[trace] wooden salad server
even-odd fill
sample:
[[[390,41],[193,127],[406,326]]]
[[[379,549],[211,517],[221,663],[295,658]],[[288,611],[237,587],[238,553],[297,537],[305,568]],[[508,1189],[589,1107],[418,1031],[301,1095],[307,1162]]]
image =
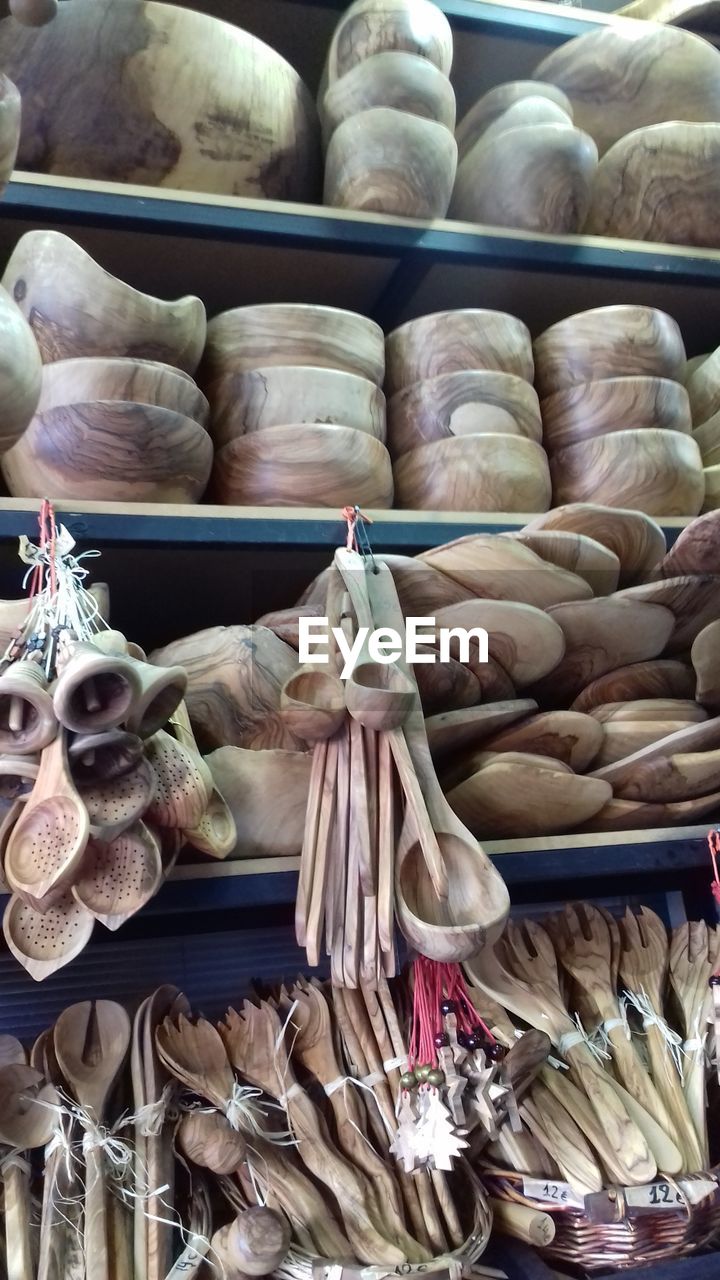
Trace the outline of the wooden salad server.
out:
[[[705,921],[684,923],[673,930],[670,937],[669,960],[669,982],[678,1006],[685,1042],[683,1049],[685,1054],[683,1090],[703,1154],[703,1168],[709,1168],[709,1156],[705,1070],[705,1043],[712,996],[709,981],[717,962],[717,938],[714,930],[709,929]]]
[[[42,1074],[26,1064],[22,1047],[16,1042],[23,1059],[0,1067],[0,1141],[3,1145],[3,1171],[2,1175],[5,1229],[7,1280],[34,1280],[30,1234],[31,1212],[29,1167],[19,1153],[47,1145],[55,1129],[57,1117],[51,1107],[58,1105],[58,1096],[53,1086],[45,1082]]]

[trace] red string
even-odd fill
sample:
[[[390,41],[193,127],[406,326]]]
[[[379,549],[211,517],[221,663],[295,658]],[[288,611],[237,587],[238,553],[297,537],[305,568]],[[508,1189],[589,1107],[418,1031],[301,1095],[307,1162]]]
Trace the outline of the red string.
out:
[[[348,550],[360,551],[357,538],[357,525],[359,520],[367,524],[373,524],[372,519],[361,511],[359,507],[347,505],[343,508],[341,514],[347,525],[346,548]]]
[[[718,865],[718,857],[720,854],[720,832],[716,828],[709,831],[707,837],[708,845],[713,868],[713,881],[711,887],[716,904],[720,909],[720,875]]]
[[[409,1069],[413,1069],[416,1064],[437,1064],[435,1037],[443,1028],[442,1001],[451,1000],[455,1003],[457,1030],[466,1034],[474,1034],[479,1026],[488,1043],[495,1044],[495,1038],[489,1028],[477,1013],[469,996],[460,965],[433,961],[423,956],[417,956],[413,966],[413,1002],[409,1052]]]

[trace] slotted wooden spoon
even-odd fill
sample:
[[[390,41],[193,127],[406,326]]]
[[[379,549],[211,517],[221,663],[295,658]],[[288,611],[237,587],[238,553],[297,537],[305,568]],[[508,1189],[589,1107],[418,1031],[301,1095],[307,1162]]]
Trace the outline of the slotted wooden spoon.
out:
[[[82,951],[91,938],[94,925],[93,917],[68,892],[42,914],[14,894],[7,903],[3,917],[3,933],[9,949],[18,961],[36,981],[41,981],[69,963]]]
[[[5,866],[18,892],[24,892],[37,901],[51,890],[71,883],[81,863],[88,840],[90,823],[87,811],[70,777],[67,756],[67,736],[64,730],[42,752],[39,771],[32,791],[9,837],[5,853]]]
[[[73,896],[95,919],[114,932],[128,919],[142,908],[156,893],[163,879],[163,867],[159,842],[151,830],[140,821],[109,842],[90,840],[78,880],[72,887]]]
[[[89,816],[91,836],[107,842],[111,841],[139,820],[149,808],[155,794],[157,782],[156,775],[149,761],[141,756],[129,771],[120,776],[104,779],[100,778],[78,784],[78,792]]]
[[[156,775],[156,790],[146,815],[148,820],[160,826],[187,830],[195,828],[201,821],[210,801],[214,785],[211,772],[200,755],[164,731],[160,731],[147,740],[146,753]]]

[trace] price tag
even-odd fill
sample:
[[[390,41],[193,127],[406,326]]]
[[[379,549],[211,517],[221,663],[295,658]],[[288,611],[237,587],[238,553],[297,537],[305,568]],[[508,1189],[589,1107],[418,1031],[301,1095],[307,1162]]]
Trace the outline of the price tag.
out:
[[[683,1209],[687,1207],[687,1198],[680,1188],[667,1182],[658,1181],[651,1184],[623,1188],[627,1206],[639,1212],[652,1212]]]
[[[708,1197],[715,1194],[718,1190],[718,1184],[717,1180],[709,1178],[697,1178],[693,1180],[689,1179],[679,1179],[678,1184],[682,1190],[688,1202],[695,1206]]]
[[[523,1193],[529,1198],[557,1208],[573,1208],[584,1209],[584,1197],[580,1196],[568,1183],[544,1179],[537,1179],[523,1178]]]
[[[206,1255],[210,1247],[210,1241],[202,1236],[191,1234],[186,1247],[167,1275],[166,1280],[178,1280],[182,1277],[186,1280],[190,1280],[197,1272],[203,1259]]]

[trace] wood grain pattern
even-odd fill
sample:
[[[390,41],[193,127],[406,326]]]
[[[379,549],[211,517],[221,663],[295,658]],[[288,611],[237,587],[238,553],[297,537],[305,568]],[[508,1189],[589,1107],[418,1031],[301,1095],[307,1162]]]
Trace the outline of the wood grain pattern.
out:
[[[312,757],[310,753],[276,749],[252,750],[234,746],[223,746],[209,754],[207,762],[217,786],[227,801],[236,824],[237,837],[231,856],[237,858],[288,856],[298,855],[302,848],[305,816],[308,800]],[[272,805],[267,804],[268,796],[272,796]]]
[[[596,140],[601,153],[631,130],[669,120],[702,121],[720,119],[720,58],[715,49],[699,38],[674,28],[648,24],[645,29],[618,24],[599,29],[569,41],[551,53],[536,67],[535,76],[562,89],[571,101],[576,125],[588,131]]]
[[[632,18],[675,25],[681,27],[698,28],[703,31],[712,30],[716,23],[718,12],[717,0],[633,0],[617,11],[620,15]]]
[[[598,164],[597,146],[590,136],[569,124],[548,122],[520,126],[512,125],[497,133],[505,117],[500,117],[465,156],[458,169],[449,216],[460,220],[515,228],[550,234],[576,234],[584,226],[590,207],[592,187]]]
[[[482,135],[482,143],[487,143],[512,129],[550,124],[572,126],[572,118],[570,113],[548,97],[541,94],[523,97],[511,105],[494,120],[487,125]]]
[[[700,450],[703,461],[704,467],[720,464],[720,458],[718,451],[720,444],[720,411],[693,430],[692,434]]]
[[[696,822],[708,814],[716,813],[720,804],[720,790],[701,798],[674,803],[661,804],[613,798],[583,827],[577,831],[610,832],[620,832],[628,830],[660,828],[664,826],[685,825]]]
[[[634,430],[652,428],[690,432],[692,423],[688,393],[680,383],[666,378],[629,376],[595,380],[558,391],[543,399],[541,405],[545,448],[551,453],[582,440],[626,429]]]
[[[581,533],[561,530],[525,530],[502,533],[499,537],[515,539],[529,548],[547,562],[569,571],[585,580],[595,596],[609,595],[617,589],[621,562],[615,552],[593,538]]]
[[[594,762],[596,768],[621,760],[641,749],[687,726],[690,722],[686,720],[652,720],[646,721],[639,720],[631,722],[612,721],[603,725],[603,739],[602,746]]]
[[[131,356],[137,359],[161,361],[193,374],[202,354],[206,332],[205,308],[199,298],[187,297],[171,303],[141,293],[110,275],[72,239],[56,231],[31,231],[21,237],[9,259],[1,282],[30,324],[45,363],[77,356]]]
[[[484,750],[499,753],[507,751],[531,752],[555,759],[568,766],[575,772],[583,772],[597,756],[603,745],[603,727],[589,715],[565,710],[558,710],[535,714],[502,730],[487,739],[483,746]]]
[[[716,464],[704,468],[703,472],[705,484],[705,495],[702,508],[702,513],[714,512],[720,508],[720,465]]]
[[[553,766],[556,762],[548,758],[546,767],[541,767],[532,760],[507,762],[500,753],[481,769],[449,792],[448,800],[462,821],[474,832],[483,838],[558,834],[588,820],[611,799],[612,791],[609,785],[596,787],[597,779],[586,778]],[[522,804],[517,803],[522,795]]]
[[[694,640],[691,650],[691,659],[697,682],[695,695],[699,703],[714,709],[720,708],[720,621],[715,621],[708,624]]]
[[[204,386],[225,374],[239,373],[269,366],[307,366],[345,370],[382,385],[385,368],[384,335],[379,325],[364,316],[338,308],[297,303],[272,303],[235,308],[217,315],[209,323],[201,373]]]
[[[696,427],[713,417],[720,409],[720,348],[702,358],[700,364],[690,372],[686,380],[686,386],[692,411],[693,425]]]
[[[557,106],[572,120],[572,107],[566,95],[554,85],[540,83],[535,80],[516,80],[497,85],[488,91],[470,108],[457,127],[456,136],[460,161],[492,124],[523,99],[541,97]]]
[[[422,565],[438,570],[472,597],[519,600],[546,609],[551,605],[572,600],[588,599],[593,593],[587,583],[578,575],[544,562],[534,551],[513,540],[479,534],[466,536],[421,553],[416,560]]]
[[[206,431],[195,421],[164,408],[116,401],[97,401],[53,409],[36,416],[18,442],[2,459],[2,472],[12,495],[41,498],[50,492],[55,498],[76,499],[82,498],[132,502],[190,503],[199,501],[204,492],[212,465],[212,443]]]
[[[619,592],[617,598],[640,600],[663,605],[671,610],[675,618],[675,626],[666,648],[667,656],[681,655],[688,650],[699,633],[707,624],[720,618],[720,573],[707,573],[662,578],[655,582],[639,585]]]
[[[22,434],[36,410],[41,387],[42,362],[35,338],[21,311],[6,290],[0,286],[0,453],[8,450]],[[0,129],[2,124],[2,105],[0,101]]]
[[[605,546],[616,554],[620,562],[621,580],[629,581],[644,578],[663,558],[666,548],[664,532],[656,521],[642,512],[605,506],[595,502],[565,504],[533,519],[526,527],[531,533],[536,530],[569,531],[587,535]]]
[[[42,914],[15,895],[9,897],[3,916],[3,934],[10,952],[36,981],[41,981],[69,963],[88,945],[94,929],[94,918],[67,893]]]
[[[669,698],[693,698],[695,685],[693,671],[686,663],[670,659],[654,659],[629,664],[612,670],[587,684],[572,703],[572,710],[589,711],[593,708],[610,703],[642,699]]]
[[[356,0],[341,17],[333,35],[328,54],[326,68],[327,81],[330,85],[354,67],[374,55],[387,50],[406,51],[426,58],[446,76],[450,74],[453,52],[452,31],[444,14],[428,0]]]
[[[675,803],[687,800],[699,799],[716,789],[720,778],[720,749],[681,753],[638,762],[624,776],[622,781],[614,781],[613,786],[614,793],[618,798],[655,803]]]
[[[20,137],[21,117],[21,102],[19,90],[6,75],[0,75],[0,193],[3,191],[14,169]]]
[[[364,431],[384,442],[386,418],[383,392],[369,379],[337,369],[277,365],[222,375],[207,388],[212,407],[211,433],[217,448],[244,434],[290,423],[318,423],[342,425]]]
[[[550,478],[546,456],[541,446],[530,440],[508,435],[485,434],[476,436],[451,437],[421,446],[403,455],[393,466],[397,506],[420,510],[489,511],[530,511],[547,510],[551,499]]]
[[[708,752],[720,748],[720,715],[698,724],[693,724],[635,752],[622,760],[593,771],[593,775],[611,782],[615,794],[625,798],[643,798],[637,796],[625,795],[625,788],[633,785],[632,779],[642,776],[641,772],[648,763],[669,759],[673,756]]]
[[[42,26],[53,19],[56,15],[58,10],[58,0],[9,0],[9,11],[18,22],[31,27]]]
[[[438,761],[477,744],[496,732],[517,721],[536,710],[537,705],[532,699],[513,699],[445,712],[426,718],[425,727],[429,746],[434,759]]]
[[[535,384],[542,399],[563,389],[602,379],[642,375],[682,381],[685,367],[685,350],[679,326],[669,315],[654,308],[627,303],[594,308],[568,317],[551,326],[535,339],[533,347],[536,368]]]
[[[313,200],[318,194],[319,148],[317,117],[309,93],[292,67],[277,52],[239,28],[188,9],[141,0],[72,0],[49,26],[34,32],[6,19],[0,26],[0,61],[10,75],[15,75],[23,100],[19,166],[33,171],[219,193],[280,199]],[[89,47],[94,51],[81,76],[77,74],[78,61]],[[95,108],[99,100],[105,109],[99,115]]]
[[[592,206],[583,230],[590,234],[716,248],[720,245],[720,235],[715,214],[720,193],[720,124],[670,122],[635,131],[618,141],[600,161],[593,191]]]
[[[708,513],[693,521],[685,529],[681,530],[676,540],[663,559],[660,565],[661,576],[674,577],[685,574],[706,573],[716,573],[720,554],[720,516],[713,513]]]
[[[546,612],[528,604],[512,601],[497,601],[484,599],[464,602],[437,610],[435,616],[436,627],[467,630],[482,628],[487,632],[489,655],[499,662],[516,686],[523,687],[551,671],[564,654],[565,642],[562,630]],[[451,652],[457,657],[457,653],[451,646]]]
[[[488,310],[468,308],[429,314],[407,322],[387,335],[385,392],[389,397],[405,387],[440,374],[462,370],[483,369],[511,373],[532,383],[534,371],[530,333],[522,321],[506,313]]]
[[[385,50],[360,62],[330,86],[319,104],[320,115],[326,146],[334,131],[346,118],[373,107],[388,107],[436,121],[454,132],[456,116],[455,93],[447,76],[425,57],[407,51]]]
[[[457,166],[457,146],[451,130],[435,121],[388,107],[376,106],[348,117],[333,132],[325,156],[324,203],[331,207],[374,212],[419,219],[444,218],[449,208]]]
[[[389,454],[382,443],[363,432],[336,425],[300,424],[275,427],[233,440],[217,452],[211,488],[217,502],[233,505],[343,507],[349,501],[368,507],[391,507],[393,500],[393,481]]]
[[[694,516],[701,510],[705,489],[700,451],[691,435],[651,428],[639,431],[622,431],[579,442],[557,452],[550,460],[555,505],[592,500],[611,505],[634,508],[653,516]]]
[[[670,698],[640,698],[623,701],[617,701],[601,704],[590,709],[590,714],[601,723],[631,723],[683,719],[689,722],[701,722],[708,718],[707,713],[694,699]]]
[[[74,359],[60,360],[43,366],[41,387],[37,413],[43,413],[52,409],[92,401],[121,401],[158,406],[189,417],[203,426],[207,425],[209,406],[205,397],[190,377],[169,365],[158,362],[129,358],[79,357]]]
[[[387,406],[388,428],[388,446],[394,459],[419,445],[449,437],[493,433],[524,436],[538,443],[542,442],[542,425],[537,394],[529,383],[516,375],[490,370],[470,369],[441,374],[406,387],[392,396]]]

